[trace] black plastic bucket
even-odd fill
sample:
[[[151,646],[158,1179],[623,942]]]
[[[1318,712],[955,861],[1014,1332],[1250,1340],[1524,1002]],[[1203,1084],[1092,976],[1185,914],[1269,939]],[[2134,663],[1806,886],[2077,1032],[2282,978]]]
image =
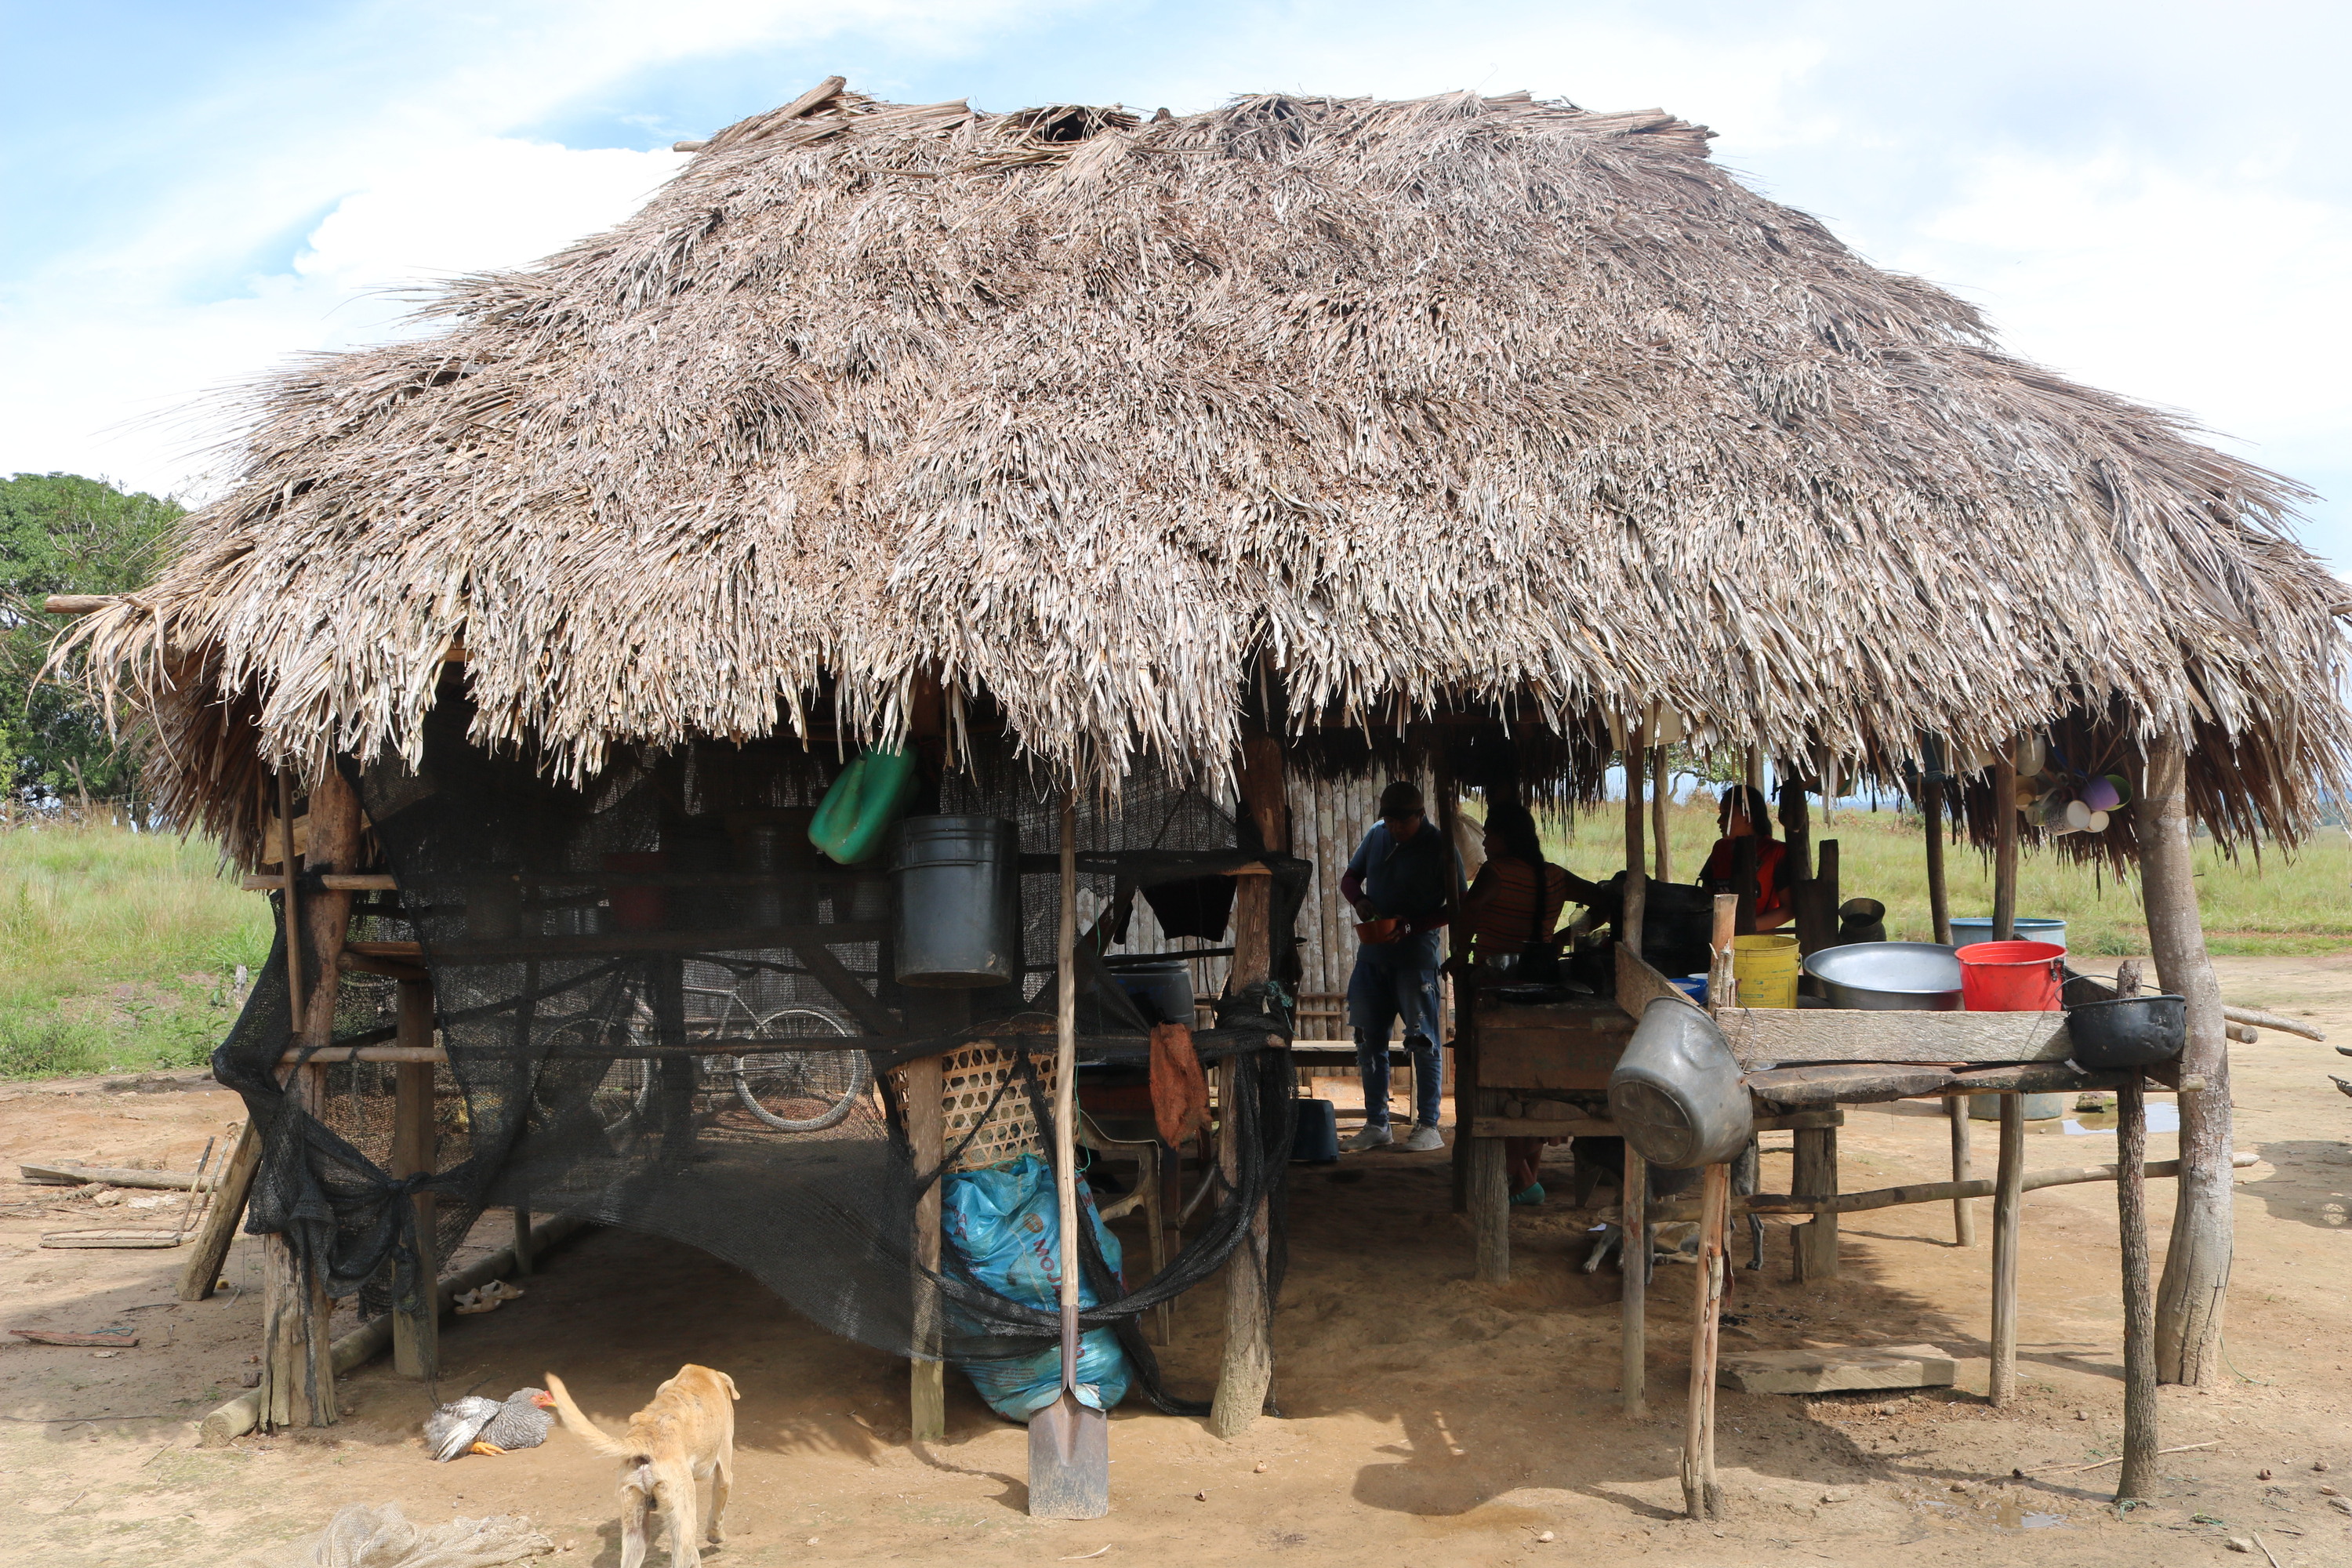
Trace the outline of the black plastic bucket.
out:
[[[1297,1114],[1291,1159],[1294,1163],[1335,1163],[1339,1155],[1334,1102],[1318,1099],[1302,1099],[1296,1101]]]
[[[2067,1010],[2066,1018],[2074,1063],[2091,1071],[2129,1070],[2168,1061],[2181,1053],[2186,1040],[2185,998],[2176,994],[2148,994],[2078,1004]]]

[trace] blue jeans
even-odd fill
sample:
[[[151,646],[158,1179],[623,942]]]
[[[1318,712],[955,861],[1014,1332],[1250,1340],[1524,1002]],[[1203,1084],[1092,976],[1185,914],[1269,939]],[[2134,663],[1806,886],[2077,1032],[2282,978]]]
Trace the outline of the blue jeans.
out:
[[[1360,947],[1347,993],[1349,1016],[1353,1030],[1368,1127],[1389,1126],[1390,1038],[1393,1026],[1402,1017],[1415,1079],[1416,1119],[1419,1124],[1435,1128],[1441,1121],[1442,1079],[1438,954],[1434,931],[1394,944]]]

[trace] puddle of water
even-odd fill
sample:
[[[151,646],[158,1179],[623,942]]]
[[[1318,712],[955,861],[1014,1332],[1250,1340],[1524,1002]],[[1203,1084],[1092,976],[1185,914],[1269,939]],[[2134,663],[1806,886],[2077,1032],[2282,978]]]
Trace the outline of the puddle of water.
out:
[[[2037,1530],[2063,1527],[2066,1521],[2063,1516],[2052,1513],[2025,1511],[2019,1503],[2004,1498],[1995,1506],[1993,1522],[1997,1528],[2012,1531]]]
[[[2072,1135],[2111,1134],[2116,1131],[2116,1116],[2112,1110],[2095,1113],[2086,1113],[2065,1119],[2062,1125],[2063,1133]],[[2146,1106],[2146,1125],[2147,1132],[2178,1132],[2179,1126],[2179,1114],[2177,1103],[2170,1101],[2154,1101]]]

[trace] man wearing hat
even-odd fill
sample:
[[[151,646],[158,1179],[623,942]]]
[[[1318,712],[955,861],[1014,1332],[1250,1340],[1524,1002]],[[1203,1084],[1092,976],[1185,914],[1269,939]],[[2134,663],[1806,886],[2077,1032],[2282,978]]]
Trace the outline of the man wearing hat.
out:
[[[1349,1019],[1353,1030],[1366,1113],[1365,1127],[1345,1144],[1352,1152],[1391,1145],[1389,1041],[1392,1027],[1401,1017],[1414,1071],[1415,1122],[1402,1146],[1410,1152],[1441,1149],[1440,976],[1447,887],[1455,861],[1435,828],[1427,824],[1421,790],[1408,781],[1388,784],[1380,800],[1381,821],[1365,837],[1341,880],[1342,892],[1359,914],[1360,950],[1348,989]]]

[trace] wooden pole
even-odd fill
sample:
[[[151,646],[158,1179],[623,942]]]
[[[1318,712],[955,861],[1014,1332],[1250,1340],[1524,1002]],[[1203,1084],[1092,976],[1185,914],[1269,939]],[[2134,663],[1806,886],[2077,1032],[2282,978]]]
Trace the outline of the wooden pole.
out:
[[[2178,739],[2167,737],[2149,742],[2137,810],[2142,889],[2153,957],[2161,988],[2187,999],[2187,1044],[2179,1062],[2182,1073],[2200,1076],[2204,1089],[2179,1094],[2181,1178],[2156,1306],[2156,1363],[2160,1381],[2200,1385],[2221,1379],[2223,1315],[2233,1252],[2230,1059],[2221,998],[2200,923],[2184,750]]]
[[[2000,1099],[2000,1141],[1994,1194],[1990,1372],[1990,1398],[1996,1408],[2011,1405],[2016,1395],[2017,1314],[2020,1231],[2023,1171],[2023,1116],[2021,1094],[2001,1093]]]
[[[1669,808],[1671,798],[1670,747],[1657,744],[1652,748],[1652,836],[1654,841],[1654,878],[1661,882],[1671,882],[1673,879]]]
[[[1793,1133],[1794,1155],[1790,1188],[1791,1195],[1813,1197],[1835,1196],[1839,1184],[1837,1128],[1801,1128]],[[1839,1219],[1834,1213],[1818,1213],[1810,1222],[1791,1228],[1796,1279],[1801,1282],[1821,1282],[1840,1278]]]
[[[1747,750],[1745,761],[1745,781],[1748,787],[1762,791],[1765,782],[1762,747],[1760,743],[1751,743]]]
[[[1470,1215],[1473,1205],[1475,1140],[1468,1131],[1480,1109],[1477,998],[1470,982],[1454,987],[1453,1077],[1455,1135],[1449,1155],[1450,1200],[1454,1213]],[[1438,828],[1450,850],[1455,846],[1460,793],[1443,747],[1433,756],[1431,771]],[[1456,970],[1467,966],[1471,940],[1457,918],[1462,889],[1451,858],[1444,880],[1448,957]]]
[[[1995,829],[1994,880],[1991,941],[2007,941],[2014,939],[2017,893],[2019,823],[2017,805],[2015,748],[2013,742],[1997,760],[1993,772]]]
[[[412,1196],[417,1259],[414,1289],[393,1302],[394,1368],[399,1375],[430,1381],[439,1376],[438,1348],[436,1198],[428,1192]],[[434,1089],[435,1066],[427,1062],[405,1062],[395,1065],[395,1105],[391,1173],[397,1178],[435,1172],[438,1163]],[[401,981],[397,987],[398,1043],[410,1047],[431,1047],[434,1025],[434,997],[429,981]]]
[[[2124,1310],[2125,1409],[2123,1458],[2115,1500],[2153,1497],[2158,1444],[2154,1303],[2150,1289],[2150,1264],[2146,1210],[2146,1125],[2144,1080],[2135,1072],[2118,1092],[2118,1200]]]
[[[213,1197],[201,1220],[176,1290],[180,1300],[204,1301],[212,1295],[242,1218],[259,1159],[259,1138],[248,1119],[215,1179]]]
[[[1971,1139],[1967,1096],[1948,1096],[1943,1100],[1950,1142],[1951,1178],[1955,1183],[1973,1180]],[[1971,1248],[1977,1243],[1975,1214],[1969,1199],[1954,1199],[1953,1205],[1956,1246]]]
[[[1509,1197],[1505,1141],[1499,1138],[1468,1136],[1468,1128],[1457,1121],[1457,1138],[1471,1144],[1470,1204],[1474,1247],[1474,1276],[1481,1283],[1507,1284],[1510,1277]]]
[[[1231,1438],[1246,1430],[1263,1410],[1272,1384],[1271,1302],[1266,1292],[1266,1271],[1270,1255],[1270,1210],[1263,1197],[1251,1213],[1248,1236],[1226,1267],[1225,1340],[1210,1425],[1216,1436]],[[1269,852],[1286,853],[1290,843],[1280,742],[1262,731],[1244,738],[1240,803],[1257,828],[1262,844]],[[1233,992],[1272,978],[1271,878],[1239,878],[1234,918],[1235,952],[1229,973],[1228,988]],[[1228,1185],[1238,1186],[1242,1152],[1234,1108],[1239,1104],[1241,1075],[1249,1068],[1244,1058],[1234,1055],[1218,1063],[1219,1160]]]
[[[1717,1373],[1720,1306],[1725,1281],[1727,1218],[1730,1170],[1727,1164],[1711,1164],[1703,1168],[1701,1235],[1696,1282],[1682,1476],[1686,1515],[1695,1521],[1715,1518],[1720,1510],[1714,1458],[1714,1399]]]
[[[1949,903],[1945,865],[1945,833],[1944,784],[1939,776],[1924,779],[1920,796],[1926,832],[1926,865],[1933,942],[1952,945]]]
[[[1621,1298],[1621,1383],[1624,1413],[1631,1419],[1646,1418],[1646,1286],[1648,1281],[1650,1244],[1646,1214],[1648,1191],[1646,1162],[1629,1140],[1624,1140],[1621,1211],[1622,1285]]]
[[[904,1111],[912,1160],[918,1179],[928,1178],[915,1206],[912,1236],[914,1353],[910,1361],[911,1440],[920,1442],[940,1441],[946,1436],[944,1362],[941,1356],[944,1318],[939,1276],[942,1255],[943,1174],[940,1168],[944,1156],[943,1058],[932,1055],[908,1063],[904,1072]]]
[[[1643,952],[1643,936],[1646,905],[1643,782],[1643,761],[1647,754],[1646,723],[1636,723],[1631,730],[1623,754],[1625,867],[1619,939],[1636,956]]]
[[[1710,942],[1712,954],[1706,995],[1708,1011],[1715,1012],[1738,1005],[1735,958],[1735,944],[1741,902],[1737,894],[1717,894],[1714,899]]]
[[[1793,885],[1811,879],[1813,874],[1810,815],[1805,781],[1792,772],[1782,776],[1779,786],[1778,816],[1781,826],[1784,849],[1783,878]]]

